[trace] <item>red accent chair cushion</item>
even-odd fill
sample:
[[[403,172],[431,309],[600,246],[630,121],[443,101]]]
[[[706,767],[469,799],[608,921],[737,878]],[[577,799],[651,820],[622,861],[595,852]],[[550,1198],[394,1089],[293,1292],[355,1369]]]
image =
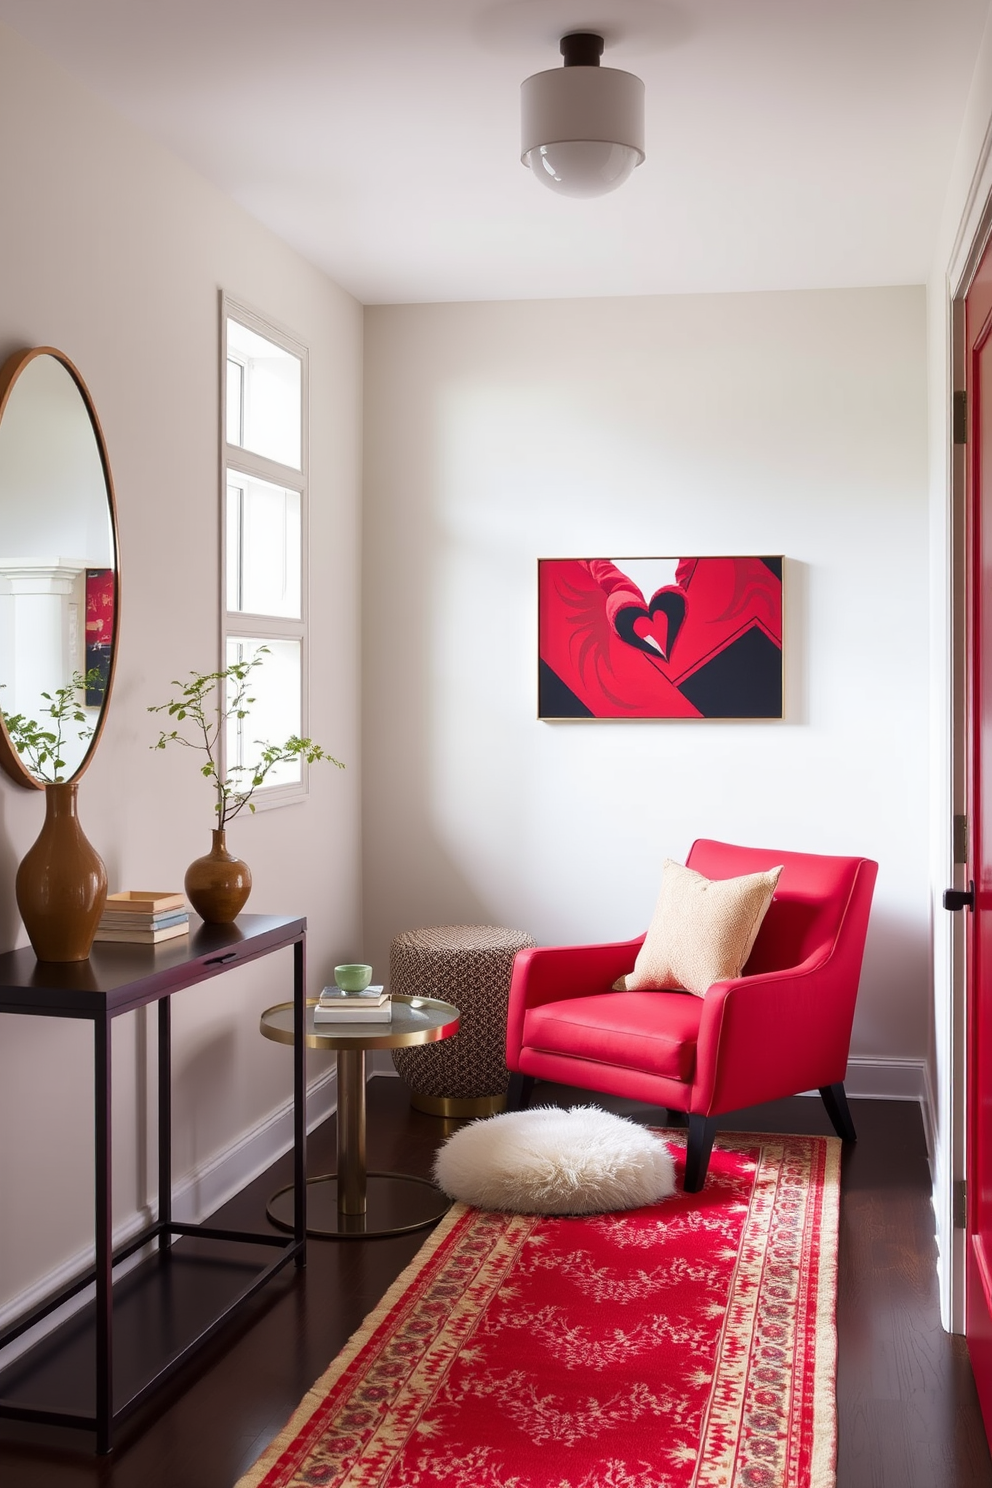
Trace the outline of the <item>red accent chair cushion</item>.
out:
[[[524,1015],[524,1037],[529,1047],[540,1051],[546,1043],[549,1051],[590,1061],[624,1065],[685,1082],[692,1079],[702,1001],[686,993],[663,992],[616,992],[576,998],[534,1008]]]

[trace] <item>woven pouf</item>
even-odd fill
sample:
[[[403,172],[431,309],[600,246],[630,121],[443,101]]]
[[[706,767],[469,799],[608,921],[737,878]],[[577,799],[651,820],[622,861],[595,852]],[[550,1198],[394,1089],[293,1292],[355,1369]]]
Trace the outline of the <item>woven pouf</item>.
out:
[[[410,1087],[412,1104],[418,1109],[437,1116],[459,1117],[486,1116],[505,1109],[509,1073],[504,1059],[509,989],[513,960],[518,951],[536,945],[532,937],[518,931],[492,926],[437,926],[405,932],[393,938],[390,955],[390,989],[393,994],[434,997],[454,1004],[460,1011],[459,1031],[451,1038],[434,1044],[394,1050],[392,1056],[396,1070]]]

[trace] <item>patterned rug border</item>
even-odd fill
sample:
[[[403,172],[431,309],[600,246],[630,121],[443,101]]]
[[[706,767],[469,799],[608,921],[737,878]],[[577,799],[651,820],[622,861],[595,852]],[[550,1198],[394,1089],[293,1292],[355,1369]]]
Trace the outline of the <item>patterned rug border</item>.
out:
[[[811,1467],[811,1488],[834,1488],[836,1480],[837,1429],[836,1383],[837,1369],[837,1345],[836,1316],[839,1256],[839,1225],[842,1143],[839,1137],[827,1137],[826,1144],[821,1231],[821,1257],[820,1274],[823,1282],[818,1298],[815,1328],[818,1360],[822,1356],[825,1366],[816,1370],[815,1378],[813,1421],[813,1457]]]
[[[811,1134],[749,1131],[718,1133],[714,1146],[737,1150],[758,1143],[814,1140],[823,1146],[823,1176],[821,1185],[819,1283],[814,1327],[817,1353],[815,1372],[809,1488],[836,1488],[836,1309],[838,1270],[841,1140],[836,1137]],[[289,1446],[300,1436],[335,1384],[459,1224],[473,1212],[472,1207],[456,1202],[325,1370],[311,1386],[287,1422],[244,1475],[239,1478],[233,1488],[258,1488]],[[661,1135],[685,1141],[685,1128],[651,1128]],[[507,1214],[508,1221],[540,1217]]]
[[[376,1306],[365,1318],[324,1372],[313,1384],[287,1423],[264,1451],[253,1467],[235,1484],[235,1488],[257,1488],[277,1460],[300,1433],[323,1402],[330,1389],[360,1351],[459,1222],[471,1212],[469,1206],[456,1202],[425,1241]]]
[[[814,1380],[812,1429],[813,1436],[810,1467],[809,1488],[835,1488],[837,1432],[836,1389],[837,1350],[836,1311],[838,1276],[839,1224],[841,1164],[843,1145],[839,1137],[800,1133],[749,1132],[719,1133],[713,1146],[728,1149],[744,1149],[756,1140],[764,1144],[794,1140],[814,1140],[821,1143],[824,1161],[820,1200],[818,1287],[814,1324],[817,1358]],[[683,1128],[655,1128],[664,1135],[679,1135]],[[692,1488],[707,1488],[704,1484],[694,1476]]]

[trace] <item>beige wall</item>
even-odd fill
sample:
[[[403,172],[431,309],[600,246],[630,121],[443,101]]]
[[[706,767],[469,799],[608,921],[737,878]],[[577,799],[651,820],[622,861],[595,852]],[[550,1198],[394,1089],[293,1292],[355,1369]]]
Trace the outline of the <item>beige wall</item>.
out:
[[[291,330],[311,348],[312,509],[311,516],[311,732],[349,767],[314,769],[309,801],[237,822],[229,837],[254,872],[251,911],[308,915],[310,984],[319,987],[336,960],[360,955],[357,584],[361,315],[357,304],[198,177],[88,96],[11,32],[0,27],[0,201],[0,357],[21,346],[50,343],[67,352],[85,375],[103,425],[118,494],[123,566],[123,615],[117,684],[102,745],[79,790],[82,825],[107,863],[112,887],[179,887],[188,862],[208,848],[212,801],[191,754],[149,751],[156,730],[146,705],[164,700],[171,677],[216,665],[218,657],[218,290],[225,289]],[[91,1213],[91,1057],[85,1025],[10,1016],[0,1030],[0,1308],[87,1244]],[[176,1174],[189,1179],[259,1126],[289,1095],[289,1052],[259,1038],[258,1010],[288,994],[292,958],[287,953],[174,999]],[[154,1054],[153,1021],[124,1017],[115,1031],[116,1218],[123,1223],[146,1198],[153,1122],[145,1119],[145,1053]],[[41,826],[43,799],[0,778],[0,949],[26,943],[12,898],[15,867]]]
[[[479,921],[515,925],[550,943],[629,937],[647,924],[666,854],[682,860],[694,836],[878,858],[880,873],[852,1053],[867,1062],[906,1061],[921,1080],[928,1029],[926,363],[923,288],[475,305],[380,307],[366,309],[365,686],[365,913],[370,953],[382,959],[395,932],[424,923]],[[787,716],[785,723],[536,723],[536,559],[540,556],[688,555],[718,553],[786,553]]]

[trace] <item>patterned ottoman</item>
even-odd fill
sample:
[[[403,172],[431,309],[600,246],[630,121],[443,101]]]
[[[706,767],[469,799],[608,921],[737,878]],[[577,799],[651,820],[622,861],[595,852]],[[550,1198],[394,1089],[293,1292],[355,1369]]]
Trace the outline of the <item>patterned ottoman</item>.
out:
[[[493,926],[438,926],[401,933],[392,940],[390,959],[390,991],[397,994],[436,997],[454,1004],[461,1012],[459,1032],[441,1043],[393,1050],[393,1066],[410,1087],[413,1107],[430,1114],[448,1117],[478,1117],[504,1110],[509,1074],[504,1060],[509,987],[513,961],[517,951],[537,944],[532,937],[521,932]]]

